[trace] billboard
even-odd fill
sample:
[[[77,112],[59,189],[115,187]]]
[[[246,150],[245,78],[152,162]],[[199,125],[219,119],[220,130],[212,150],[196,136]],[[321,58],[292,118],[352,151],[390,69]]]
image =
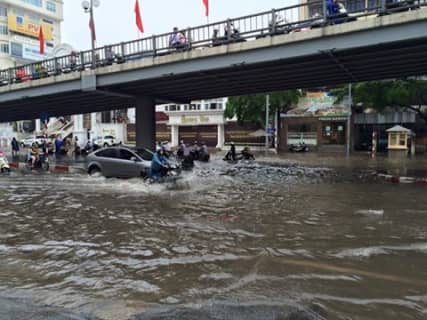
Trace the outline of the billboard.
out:
[[[48,55],[52,52],[52,49],[48,47],[45,48],[45,55],[41,55],[39,51],[40,49],[39,45],[34,45],[30,44],[11,41],[10,44],[10,50],[11,56],[18,58],[27,60],[32,61],[38,61],[46,59]]]
[[[348,117],[351,113],[349,106],[347,101],[343,101],[337,104],[336,98],[327,92],[307,92],[306,96],[300,98],[297,107],[280,116],[285,117],[299,117],[303,116],[308,117],[329,118],[333,118]]]
[[[44,27],[43,28],[43,34],[46,41],[51,41],[53,37],[52,34],[52,26],[48,24],[44,24],[36,23],[29,19],[25,17],[12,14],[9,14],[8,19],[8,27],[10,31],[30,36],[35,38],[39,37],[40,26]]]

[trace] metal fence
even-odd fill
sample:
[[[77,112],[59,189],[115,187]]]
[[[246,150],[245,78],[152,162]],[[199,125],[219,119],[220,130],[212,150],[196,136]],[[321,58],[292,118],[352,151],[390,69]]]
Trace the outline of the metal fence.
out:
[[[174,53],[249,41],[265,37],[285,34],[323,27],[329,25],[346,23],[368,16],[377,16],[418,9],[427,5],[427,0],[406,0],[402,1],[390,0],[343,0],[345,11],[342,7],[339,12],[331,13],[324,0],[310,0],[306,3],[272,10],[252,15],[217,22],[196,27],[179,30],[146,38],[106,46],[92,50],[73,52],[69,55],[45,60],[0,71],[0,86],[44,78],[94,68],[104,67],[129,61],[150,58]]]

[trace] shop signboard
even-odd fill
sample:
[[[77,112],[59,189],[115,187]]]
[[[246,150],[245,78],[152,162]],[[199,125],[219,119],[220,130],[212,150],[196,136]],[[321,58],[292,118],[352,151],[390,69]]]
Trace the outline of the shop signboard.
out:
[[[184,125],[198,125],[209,124],[210,122],[210,120],[208,116],[181,116],[181,124]]]
[[[281,118],[294,117],[316,117],[321,120],[332,121],[341,121],[343,117],[345,121],[351,114],[350,108],[349,108],[347,103],[336,103],[336,99],[337,98],[326,92],[308,92],[306,96],[300,99],[298,103],[297,107],[291,110],[285,114],[280,114]]]
[[[46,41],[50,41],[53,39],[52,30],[52,26],[48,24],[41,24],[38,22],[33,21],[27,17],[11,14],[9,14],[8,19],[8,25],[9,31],[15,32],[21,34],[23,34],[35,38],[39,37],[40,28],[42,25],[44,38]]]

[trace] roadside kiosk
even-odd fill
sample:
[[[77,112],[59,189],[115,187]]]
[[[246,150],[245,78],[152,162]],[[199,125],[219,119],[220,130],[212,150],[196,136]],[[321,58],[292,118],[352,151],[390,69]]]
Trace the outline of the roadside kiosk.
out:
[[[388,136],[388,155],[392,157],[406,157],[409,152],[409,145],[408,141],[412,138],[412,131],[408,129],[398,125],[387,130]]]

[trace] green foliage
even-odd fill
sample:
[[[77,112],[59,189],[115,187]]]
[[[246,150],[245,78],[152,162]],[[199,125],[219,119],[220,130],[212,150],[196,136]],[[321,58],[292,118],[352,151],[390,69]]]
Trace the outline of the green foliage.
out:
[[[225,112],[225,116],[228,118],[232,118],[236,116],[239,122],[245,122],[256,123],[264,125],[265,121],[265,116],[266,94],[254,94],[256,95],[241,96],[229,98]],[[270,93],[270,114],[274,114],[278,111],[286,111],[293,105],[297,103],[302,94],[301,90],[289,90],[287,91],[282,91]]]
[[[421,119],[424,119],[427,123],[427,112],[423,110],[423,106],[427,105],[427,80],[412,79],[410,80],[379,81],[359,83],[352,86],[353,105],[362,104],[364,108],[372,108],[381,112],[388,107],[400,109],[409,109],[417,112]],[[333,92],[339,101],[348,94],[348,87],[333,90]]]

